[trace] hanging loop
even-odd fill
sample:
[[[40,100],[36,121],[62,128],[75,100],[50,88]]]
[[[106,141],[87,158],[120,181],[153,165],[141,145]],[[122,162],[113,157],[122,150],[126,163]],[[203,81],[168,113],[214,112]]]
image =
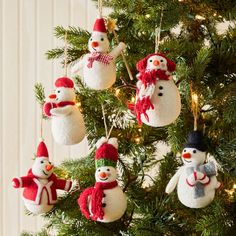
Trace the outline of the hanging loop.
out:
[[[67,76],[68,72],[68,48],[67,35],[67,31],[66,29],[64,39],[65,43],[64,50],[64,64],[65,72],[65,76]]]
[[[193,92],[192,84],[192,80],[190,83],[191,100],[191,109],[193,114],[194,120],[194,131],[196,131],[198,127],[198,123],[199,109],[198,95],[197,94]]]
[[[163,18],[163,6],[161,9],[160,17],[160,21],[159,26],[155,28],[155,53],[157,53],[159,49],[160,39],[161,34],[161,30]]]
[[[103,14],[102,9],[103,11],[103,1],[102,0],[98,0],[98,8],[99,14],[99,18],[102,18]]]

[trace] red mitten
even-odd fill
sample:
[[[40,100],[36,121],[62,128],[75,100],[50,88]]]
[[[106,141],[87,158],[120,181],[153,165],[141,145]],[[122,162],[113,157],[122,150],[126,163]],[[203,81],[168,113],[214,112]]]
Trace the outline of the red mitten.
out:
[[[57,107],[55,103],[49,102],[48,102],[44,104],[43,107],[43,111],[44,115],[48,116],[49,118],[51,115],[50,110]]]
[[[20,180],[17,178],[13,178],[12,182],[12,186],[15,188],[19,188],[21,184],[20,185]]]

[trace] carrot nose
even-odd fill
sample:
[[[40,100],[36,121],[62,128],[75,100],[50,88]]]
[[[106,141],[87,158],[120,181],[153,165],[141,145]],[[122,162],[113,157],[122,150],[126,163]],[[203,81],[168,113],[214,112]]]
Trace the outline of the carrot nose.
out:
[[[154,60],[153,62],[154,66],[157,66],[161,63],[157,60]]]
[[[102,178],[106,178],[107,176],[108,175],[104,172],[100,172],[99,176]]]
[[[94,41],[92,43],[92,47],[97,47],[99,45],[98,42]]]
[[[49,171],[53,168],[53,165],[49,164],[47,165],[46,166],[46,170]]]
[[[56,98],[56,94],[52,94],[50,95],[49,96],[50,99],[55,99]]]
[[[189,153],[184,153],[183,152],[182,157],[186,159],[191,158],[191,154]]]

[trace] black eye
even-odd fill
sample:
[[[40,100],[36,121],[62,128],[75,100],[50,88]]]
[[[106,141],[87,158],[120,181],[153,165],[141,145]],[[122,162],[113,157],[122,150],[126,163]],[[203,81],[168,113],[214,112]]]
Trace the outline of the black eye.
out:
[[[163,62],[162,58],[160,61],[161,62]]]
[[[39,162],[42,164],[45,162],[43,161]]]
[[[158,96],[163,96],[163,93],[158,93]]]
[[[102,170],[98,169],[98,173],[99,172]]]
[[[60,90],[58,90],[57,93],[60,93]]]
[[[184,151],[185,152],[186,152],[185,148]]]
[[[108,171],[110,171],[109,167],[107,170]]]
[[[48,163],[51,165],[51,162]]]
[[[104,41],[104,38],[101,38],[101,41]]]
[[[163,88],[163,86],[159,86],[159,89],[162,90]]]
[[[193,153],[196,153],[198,151],[194,150],[193,149]]]
[[[90,38],[90,41],[92,41],[92,38]]]
[[[149,61],[152,62],[152,60]]]

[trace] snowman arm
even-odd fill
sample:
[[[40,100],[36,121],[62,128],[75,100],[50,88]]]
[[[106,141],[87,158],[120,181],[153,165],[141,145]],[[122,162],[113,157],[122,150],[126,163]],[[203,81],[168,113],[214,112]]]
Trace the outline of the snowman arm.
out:
[[[94,187],[90,187],[86,189],[80,194],[80,195],[77,201],[77,202],[80,207],[81,213],[88,219],[90,219],[90,214],[87,206],[88,204],[88,199],[89,197],[92,193],[94,189]]]
[[[31,177],[27,176],[22,176],[24,177],[13,178],[12,180],[12,184],[14,188],[21,188],[28,187],[32,184],[32,180],[33,181]]]
[[[67,106],[56,108],[51,109],[50,113],[54,116],[65,116],[69,115],[72,111],[73,110],[73,106],[71,105],[67,105]]]
[[[56,190],[57,189],[68,191],[71,189],[72,185],[72,181],[68,180],[61,179],[57,178],[55,182],[56,186]]]
[[[113,49],[109,54],[110,55],[115,59],[119,56],[126,47],[126,45],[122,42],[120,42],[118,46]]]
[[[180,168],[170,180],[166,187],[165,191],[168,195],[169,194],[174,191],[175,188],[178,182],[180,176],[182,172],[182,168]]]
[[[85,61],[85,56],[82,56],[82,57],[78,59],[70,64],[71,72],[72,74],[76,74],[83,68]]]

